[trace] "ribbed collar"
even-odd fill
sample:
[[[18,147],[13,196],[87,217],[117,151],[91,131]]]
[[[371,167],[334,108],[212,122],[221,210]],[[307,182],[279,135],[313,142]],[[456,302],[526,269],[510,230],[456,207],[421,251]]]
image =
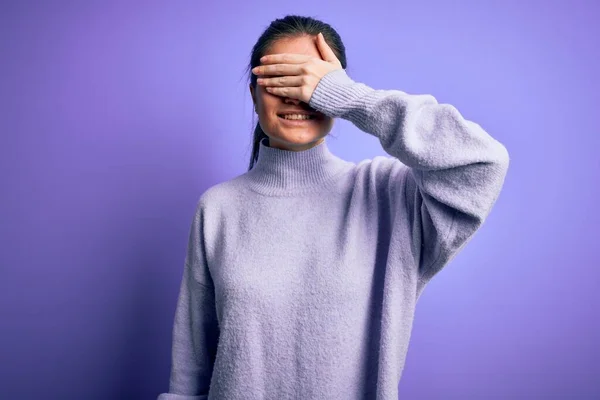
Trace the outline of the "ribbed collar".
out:
[[[334,182],[333,178],[350,166],[350,163],[332,154],[328,148],[326,140],[309,149],[301,151],[284,150],[267,146],[268,138],[263,138],[259,144],[258,158],[252,169],[247,174],[251,185],[254,190],[267,195],[291,195],[315,191]]]

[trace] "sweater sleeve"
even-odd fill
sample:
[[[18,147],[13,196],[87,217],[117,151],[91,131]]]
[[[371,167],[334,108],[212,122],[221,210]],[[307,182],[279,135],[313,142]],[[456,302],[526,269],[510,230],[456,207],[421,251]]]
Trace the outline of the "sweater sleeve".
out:
[[[219,331],[217,322],[214,298],[214,286],[207,266],[203,243],[202,226],[202,208],[199,202],[190,231],[187,251],[175,314],[174,323],[172,331],[172,343],[171,366],[169,392],[160,394],[157,400],[207,400],[216,353]]]
[[[395,194],[390,203],[404,208],[392,214],[399,218],[408,218],[411,249],[418,269],[420,290],[469,240],[486,219],[499,195],[508,170],[509,156],[505,147],[483,130],[481,126],[463,118],[456,108],[448,104],[439,104],[433,96],[425,94],[414,96],[398,90],[377,90],[353,80],[342,69],[330,72],[322,78],[312,95],[309,105],[331,117],[340,117],[350,121],[361,130],[378,138],[383,148],[392,158],[394,164],[389,175],[390,192]]]

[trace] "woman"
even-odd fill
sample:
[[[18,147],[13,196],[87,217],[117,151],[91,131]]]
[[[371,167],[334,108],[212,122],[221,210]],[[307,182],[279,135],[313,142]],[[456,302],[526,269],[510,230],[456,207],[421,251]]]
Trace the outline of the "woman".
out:
[[[200,198],[192,226],[173,330],[172,364],[169,393],[160,394],[159,400],[208,399],[365,399],[394,400],[398,397],[397,387],[403,368],[417,300],[428,281],[465,245],[483,223],[501,191],[510,160],[506,148],[475,123],[464,119],[454,106],[439,103],[430,95],[410,95],[398,90],[376,90],[352,80],[346,73],[345,47],[336,31],[329,25],[311,18],[289,16],[272,22],[259,39],[252,52],[250,92],[259,118],[254,134],[254,145],[249,172],[209,188]],[[378,138],[389,157],[380,156],[354,164],[331,154],[325,140],[335,118],[346,118],[361,130]]]

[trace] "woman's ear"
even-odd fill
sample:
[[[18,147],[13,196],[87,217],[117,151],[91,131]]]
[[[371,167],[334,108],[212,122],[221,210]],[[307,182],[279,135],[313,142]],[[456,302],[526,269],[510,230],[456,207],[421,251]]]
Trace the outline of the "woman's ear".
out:
[[[249,88],[251,96],[252,99],[255,104],[256,104],[254,92],[254,88],[252,84],[249,84]]]
[[[255,97],[254,88],[251,83],[249,86],[249,88],[251,96],[254,106],[254,109],[256,113],[257,111],[257,106]]]

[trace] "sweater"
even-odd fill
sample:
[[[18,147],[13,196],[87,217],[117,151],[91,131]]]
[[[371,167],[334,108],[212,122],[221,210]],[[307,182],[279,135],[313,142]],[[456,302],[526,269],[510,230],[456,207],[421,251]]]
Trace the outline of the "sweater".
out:
[[[313,93],[308,105],[330,117],[348,119],[359,129],[378,138],[388,156],[377,156],[354,164],[331,153],[326,140],[308,150],[292,151],[269,147],[267,137],[261,141],[256,164],[250,171],[210,187],[200,196],[192,222],[173,325],[171,368],[169,392],[160,394],[158,400],[210,400],[291,399],[396,400],[412,327],[416,303],[426,284],[464,247],[488,216],[501,191],[510,161],[506,148],[479,125],[464,118],[454,106],[440,103],[431,95],[412,95],[399,90],[377,90],[350,78],[342,68],[323,75]]]

